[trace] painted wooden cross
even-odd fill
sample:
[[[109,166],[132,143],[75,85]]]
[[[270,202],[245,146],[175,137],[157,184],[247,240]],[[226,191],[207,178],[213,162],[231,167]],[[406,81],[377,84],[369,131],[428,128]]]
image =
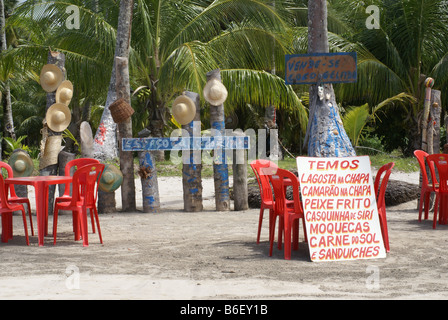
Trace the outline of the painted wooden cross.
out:
[[[122,139],[122,150],[130,152],[139,151],[140,170],[139,173],[142,179],[142,183],[146,184],[146,188],[143,188],[143,210],[146,212],[157,212],[160,205],[159,200],[157,175],[151,171],[156,171],[155,161],[151,155],[151,151],[163,150],[166,151],[190,151],[197,152],[214,150],[215,153],[226,152],[229,150],[248,150],[250,147],[250,137],[246,136],[223,136],[217,136],[187,137],[183,136],[175,137],[149,138],[126,138]],[[194,171],[201,170],[201,157],[190,156],[183,158],[183,177],[187,176],[188,180],[196,180],[195,176],[201,172],[194,174]],[[202,211],[202,201],[194,201],[194,198],[202,198],[202,191],[198,194],[184,194],[184,206],[186,211]],[[192,192],[196,188],[184,189],[184,193]],[[193,203],[200,203],[195,210]],[[219,159],[226,161],[224,157],[216,157]],[[186,197],[193,198],[185,202]],[[195,185],[201,181],[196,181]]]
[[[201,137],[173,137],[151,138],[128,138],[122,139],[122,151],[151,151],[162,150],[166,151],[179,150],[215,150],[219,149],[228,150],[232,150],[249,149],[250,145],[249,143],[250,139],[246,136],[205,136]]]

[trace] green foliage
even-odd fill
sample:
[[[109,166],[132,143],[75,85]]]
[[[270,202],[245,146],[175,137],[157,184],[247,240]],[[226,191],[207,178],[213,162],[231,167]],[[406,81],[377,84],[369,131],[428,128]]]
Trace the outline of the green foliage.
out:
[[[15,140],[9,137],[3,137],[3,139],[6,143],[7,150],[4,150],[6,156],[7,156],[11,155],[13,151],[17,149],[21,149],[28,152],[30,151],[30,149],[27,145],[23,145],[22,142],[28,136],[21,136]]]

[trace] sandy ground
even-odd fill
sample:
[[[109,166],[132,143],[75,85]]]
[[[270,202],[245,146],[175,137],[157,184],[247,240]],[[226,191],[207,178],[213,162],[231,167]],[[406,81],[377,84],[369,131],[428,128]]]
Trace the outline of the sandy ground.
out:
[[[97,234],[89,234],[90,247],[82,247],[82,243],[73,241],[71,215],[61,215],[58,225],[58,244],[53,246],[51,232],[43,247],[38,247],[36,236],[30,238],[31,245],[26,247],[21,217],[14,216],[15,234],[13,241],[0,244],[0,299],[246,299],[446,299],[448,295],[448,226],[439,226],[434,231],[430,220],[419,223],[416,200],[387,209],[391,250],[385,259],[318,263],[310,262],[307,245],[301,237],[300,249],[292,253],[292,261],[283,260],[283,251],[275,249],[272,257],[268,257],[267,222],[265,218],[261,244],[255,242],[259,210],[220,212],[214,211],[213,184],[212,180],[204,180],[205,211],[198,213],[183,213],[181,178],[160,178],[159,184],[163,211],[157,214],[123,213],[100,215],[104,245],[100,244]],[[391,178],[418,184],[418,174],[404,175],[395,172]]]

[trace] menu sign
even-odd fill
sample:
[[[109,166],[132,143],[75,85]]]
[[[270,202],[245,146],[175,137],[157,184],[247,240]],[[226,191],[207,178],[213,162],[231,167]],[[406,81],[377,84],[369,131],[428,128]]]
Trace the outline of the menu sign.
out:
[[[312,261],[327,261],[384,258],[386,254],[381,231],[370,165],[370,159],[366,156],[359,157],[335,158],[320,158],[298,157],[297,162],[299,178],[310,256]]]

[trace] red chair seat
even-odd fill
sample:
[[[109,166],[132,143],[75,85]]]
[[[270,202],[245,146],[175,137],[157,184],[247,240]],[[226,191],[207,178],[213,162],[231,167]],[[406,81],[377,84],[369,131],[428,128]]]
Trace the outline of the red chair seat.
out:
[[[298,250],[299,228],[298,220],[302,219],[304,229],[306,231],[302,205],[300,200],[299,187],[299,183],[297,177],[292,172],[278,168],[276,173],[269,176],[274,192],[275,200],[274,205],[274,209],[271,214],[270,221],[270,249],[269,254],[271,257],[273,247],[276,219],[279,218],[278,240],[279,248],[281,248],[282,235],[284,234],[284,256],[287,260],[291,259],[291,235],[293,239],[293,249]],[[286,198],[286,185],[285,180],[290,179],[293,190],[293,195],[292,206],[288,205],[288,201]],[[267,170],[262,167],[261,171]]]
[[[24,225],[25,236],[26,240],[26,244],[29,245],[29,238],[27,228],[26,216],[24,208],[22,204],[12,204],[8,201],[6,184],[5,185],[3,176],[0,173],[0,213],[2,216],[2,242],[7,242],[12,239],[13,231],[12,224],[13,212],[17,211],[21,211]]]
[[[75,240],[79,240],[81,234],[83,241],[83,246],[88,246],[87,213],[87,208],[97,201],[98,183],[105,166],[102,164],[96,163],[83,166],[74,173],[72,183],[72,195],[70,201],[64,201],[56,202],[55,205],[53,217],[53,228],[54,244],[56,244],[57,226],[58,214],[59,210],[63,210],[72,211],[73,217],[73,228],[75,232]],[[103,243],[102,238],[98,215],[97,211],[94,209],[94,215],[99,236],[100,243]]]
[[[75,171],[76,170],[86,165],[91,164],[99,164],[100,162],[99,160],[92,158],[80,158],[69,161],[64,168],[64,174],[67,176],[72,176]],[[64,194],[61,196],[56,198],[55,202],[70,202],[71,200],[70,188],[70,184],[66,184],[64,190]],[[97,212],[96,203],[92,203],[87,206],[90,210],[91,223],[92,227],[92,232],[95,233],[95,229],[94,216],[96,210]]]
[[[385,193],[391,172],[395,164],[396,163],[392,162],[382,166],[378,171],[375,178],[374,185],[375,194],[376,198],[380,224],[382,232],[383,240],[385,247],[386,251],[390,253],[390,247],[388,233],[387,221],[386,212],[385,197]]]
[[[21,204],[25,204],[27,205],[30,223],[30,227],[32,236],[34,236],[34,231],[32,218],[31,207],[29,199],[24,197],[18,197],[15,191],[15,190],[14,186],[10,186],[9,189],[9,197],[8,199],[9,203]],[[6,169],[8,178],[9,177],[13,177],[13,171],[12,167],[8,164],[4,162],[0,161],[0,173],[1,175],[1,170],[2,168]]]
[[[430,197],[433,192],[438,188],[437,180],[433,180],[436,184],[434,189],[433,184],[429,182],[428,175],[425,164],[427,163],[425,160],[428,155],[425,151],[419,150],[414,150],[414,154],[419,164],[421,176],[421,184],[419,204],[419,213],[418,220],[421,221],[422,217],[423,207],[424,209],[424,220],[428,219],[429,213],[430,201]],[[434,164],[429,164],[432,166]]]

